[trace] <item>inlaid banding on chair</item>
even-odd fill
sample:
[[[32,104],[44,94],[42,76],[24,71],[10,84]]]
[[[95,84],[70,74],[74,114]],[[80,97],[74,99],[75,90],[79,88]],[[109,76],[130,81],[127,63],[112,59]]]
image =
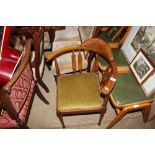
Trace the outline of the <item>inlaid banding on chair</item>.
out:
[[[132,106],[134,107],[132,108],[136,108],[141,107],[137,104]]]
[[[115,78],[111,77],[110,80],[115,82],[117,80]]]
[[[104,90],[109,90],[109,88],[107,87],[103,87],[106,89]]]

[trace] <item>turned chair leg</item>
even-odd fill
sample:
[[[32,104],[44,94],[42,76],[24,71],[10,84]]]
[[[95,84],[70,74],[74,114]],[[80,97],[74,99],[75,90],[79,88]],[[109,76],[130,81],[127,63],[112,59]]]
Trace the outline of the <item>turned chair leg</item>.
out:
[[[151,105],[147,107],[143,110],[143,121],[146,122],[148,121],[149,116],[151,108]]]
[[[126,110],[122,110],[121,112],[116,115],[116,116],[110,123],[106,128],[109,129],[113,127],[122,117],[123,119],[123,116],[128,112]]]
[[[59,113],[57,113],[57,115],[61,123],[63,128],[66,128],[64,124],[63,118],[61,114]]]

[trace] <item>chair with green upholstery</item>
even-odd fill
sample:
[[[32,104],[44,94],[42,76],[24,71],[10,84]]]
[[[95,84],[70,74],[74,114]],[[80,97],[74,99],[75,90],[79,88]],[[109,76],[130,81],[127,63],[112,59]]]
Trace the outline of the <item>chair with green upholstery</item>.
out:
[[[104,40],[108,42],[119,42],[120,40],[119,36],[117,36],[113,41],[112,38],[108,35],[107,31],[103,31],[103,32],[99,34],[99,38]]]
[[[125,72],[129,72],[130,70],[129,65],[124,55],[123,54],[122,50],[119,48],[112,48],[112,52],[115,62],[116,60],[117,68],[119,73]],[[99,64],[102,69],[105,70],[107,66],[107,62],[104,58],[100,57],[99,56],[99,61],[100,63]]]
[[[97,37],[108,43],[111,48],[112,48],[112,53],[113,51],[114,58],[117,62],[118,66],[118,72],[128,72],[129,70],[128,64],[125,59],[120,48],[124,42],[130,31],[131,27],[129,26],[121,26],[123,27],[119,26],[121,27],[118,29],[122,31],[117,31],[120,33],[116,33],[116,36],[118,36],[113,38],[115,39],[111,39],[107,34],[110,29],[114,29],[112,28],[114,27],[110,26],[106,28],[105,28],[101,26],[96,26],[98,27],[95,27],[93,36],[96,37]],[[91,67],[90,65],[94,57],[93,53],[89,55],[88,60],[88,71],[89,71]],[[105,60],[103,63],[102,61],[100,62],[104,64],[102,65],[101,63],[102,67],[105,63]],[[105,69],[105,68],[106,67],[102,68]]]
[[[112,128],[123,116],[129,112],[133,112],[139,110],[141,110],[143,113],[143,120],[145,123],[148,119],[151,107],[151,104],[153,100],[153,97],[148,97],[146,96],[138,82],[132,72],[127,72],[129,73],[122,73],[118,74],[118,76],[116,84],[113,90],[110,95],[110,100],[116,112],[116,116],[110,123],[107,127],[108,128]]]
[[[109,28],[105,31],[104,29],[102,32],[102,27],[98,27],[98,30],[96,27],[96,30],[98,34],[96,34],[97,37],[109,43],[110,46],[113,47],[117,48],[121,47],[121,46],[126,38],[131,28],[130,26],[109,26]]]
[[[66,115],[85,114],[100,113],[100,117],[99,120],[98,125],[100,125],[105,112],[106,112],[108,99],[109,99],[109,95],[115,84],[117,76],[117,67],[113,58],[110,47],[106,43],[100,39],[94,38],[95,39],[90,39],[85,42],[81,45],[75,46],[70,46],[59,49],[50,53],[46,57],[47,61],[54,60],[57,74],[56,78],[57,84],[57,115],[61,123],[63,128],[65,128],[64,122],[62,117]],[[81,52],[85,51],[92,51],[96,54],[95,57],[96,58],[92,72],[83,71],[83,66]],[[64,54],[70,52],[71,52],[71,56],[67,59],[71,59],[71,64],[73,72],[65,74],[62,74],[57,61],[57,58]],[[99,55],[106,58],[109,63],[109,65],[104,75],[102,73],[102,77],[103,78],[99,79],[99,66],[98,57]]]

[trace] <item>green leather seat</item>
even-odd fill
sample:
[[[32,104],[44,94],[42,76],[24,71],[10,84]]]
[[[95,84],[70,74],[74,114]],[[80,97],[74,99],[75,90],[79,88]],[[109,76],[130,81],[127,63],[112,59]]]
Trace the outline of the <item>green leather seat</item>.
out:
[[[129,72],[131,73],[127,73],[119,74],[117,80],[116,84],[112,92],[111,93],[112,97],[114,98],[116,103],[119,104],[126,104],[136,102],[144,101],[150,99],[151,99],[151,97],[147,97],[143,91],[141,87],[133,74],[133,73]]]
[[[113,48],[112,51],[113,56],[115,61],[116,61],[118,67],[122,67],[127,66],[129,65],[127,61],[120,48]],[[102,66],[106,66],[107,64],[106,60],[104,58],[100,57],[99,58],[100,63]]]
[[[58,107],[59,105],[58,110],[62,112],[70,111],[87,110],[91,110],[91,108],[96,109],[100,109],[103,103],[103,99],[100,96],[100,90],[98,78],[94,73],[83,73],[81,74],[70,74],[62,75],[58,80],[58,103],[59,101]]]

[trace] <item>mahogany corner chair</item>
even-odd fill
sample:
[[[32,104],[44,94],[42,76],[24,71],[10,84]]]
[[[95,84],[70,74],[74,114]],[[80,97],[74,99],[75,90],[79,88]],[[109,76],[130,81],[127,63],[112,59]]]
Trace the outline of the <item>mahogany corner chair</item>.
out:
[[[48,102],[43,96],[39,89],[33,76],[32,70],[30,62],[30,52],[32,40],[28,40],[25,45],[25,50],[23,54],[20,62],[15,72],[9,82],[3,86],[0,90],[0,128],[27,128],[27,123],[28,117],[32,103],[34,96],[35,92],[40,98],[44,103],[49,104]]]
[[[105,42],[100,39],[94,38],[95,39],[90,39],[86,41],[81,45],[75,46],[69,46],[53,51],[46,56],[47,62],[52,60],[55,64],[56,71],[57,75],[56,74],[57,90],[57,104],[56,109],[57,115],[61,123],[63,128],[66,128],[63,120],[63,116],[67,115],[86,114],[100,113],[100,117],[99,120],[98,125],[100,125],[105,112],[106,112],[108,99],[109,99],[109,95],[113,88],[115,84],[117,77],[117,67],[115,62],[110,48]],[[62,55],[68,53],[70,51],[72,55],[67,59],[71,59],[72,73],[62,74],[58,64],[57,59]],[[87,51],[89,54],[89,50],[90,51],[95,53],[95,61],[94,66],[91,72],[83,71],[82,55],[81,53]],[[98,59],[99,55],[105,58],[109,65],[106,71],[104,72],[99,68],[99,64]],[[101,78],[99,78],[99,71],[101,74]]]

